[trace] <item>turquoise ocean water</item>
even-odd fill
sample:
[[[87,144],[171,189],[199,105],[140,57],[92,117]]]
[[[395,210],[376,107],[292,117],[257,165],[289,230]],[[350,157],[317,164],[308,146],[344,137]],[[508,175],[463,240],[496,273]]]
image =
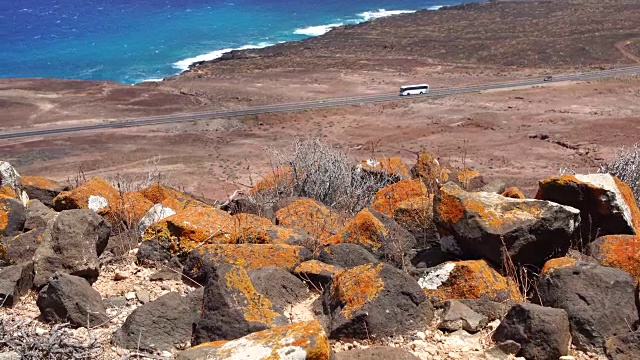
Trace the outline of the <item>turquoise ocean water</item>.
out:
[[[457,4],[460,0],[354,0],[350,1],[330,0],[137,0],[0,0],[0,77],[48,77],[95,80],[110,80],[131,84],[178,74],[195,61],[213,59],[232,49],[266,46],[280,42],[296,40],[319,35],[340,24],[353,24],[395,14],[423,9],[436,9],[441,6]]]

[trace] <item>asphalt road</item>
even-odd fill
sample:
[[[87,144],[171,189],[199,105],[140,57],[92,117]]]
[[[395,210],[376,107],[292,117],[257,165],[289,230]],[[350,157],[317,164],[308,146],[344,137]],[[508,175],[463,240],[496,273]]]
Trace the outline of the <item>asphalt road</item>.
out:
[[[362,96],[321,100],[287,104],[269,105],[236,110],[226,110],[176,114],[151,117],[116,120],[95,124],[42,129],[23,130],[0,133],[0,139],[10,139],[41,136],[84,131],[125,128],[164,124],[172,124],[182,122],[270,113],[286,112],[322,108],[350,105],[358,105],[370,103],[421,98],[427,98],[484,91],[489,90],[514,88],[518,87],[547,84],[542,77],[506,82],[437,89],[432,88],[428,94],[407,96],[401,97],[397,93]],[[592,80],[609,77],[636,74],[640,74],[640,65],[604,70],[580,73],[554,75],[551,83]]]

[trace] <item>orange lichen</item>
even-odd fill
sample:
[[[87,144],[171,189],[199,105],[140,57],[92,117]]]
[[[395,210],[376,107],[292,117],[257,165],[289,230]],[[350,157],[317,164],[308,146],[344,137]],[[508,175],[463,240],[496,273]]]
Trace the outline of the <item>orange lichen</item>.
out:
[[[392,216],[394,209],[402,202],[411,198],[425,196],[427,195],[427,188],[421,180],[417,179],[413,180],[407,179],[387,186],[379,190],[374,197],[371,208],[389,216]]]
[[[246,244],[216,244],[202,246],[195,250],[201,256],[215,262],[226,263],[237,265],[249,270],[257,269],[269,266],[276,266],[291,271],[304,260],[301,255],[302,247],[290,245]]]
[[[639,209],[632,191],[628,184],[627,184],[618,178],[613,176],[615,182],[622,196],[624,201],[627,205],[630,211],[631,215],[631,222],[636,234],[640,235],[640,209]]]
[[[340,268],[332,265],[326,264],[320,261],[316,260],[311,260],[303,262],[294,269],[294,273],[299,274],[321,274],[325,273],[334,274],[338,272]]]
[[[456,176],[458,181],[462,184],[466,184],[471,180],[481,175],[480,174],[480,173],[476,171],[466,168],[458,170]]]
[[[424,289],[426,295],[431,298],[437,301],[444,301],[450,299],[473,299],[486,298],[494,301],[517,300],[515,301],[523,300],[516,282],[505,278],[492,268],[483,260],[472,260],[455,262],[455,266],[445,281],[435,289]]]
[[[554,258],[547,261],[544,265],[541,271],[540,276],[541,278],[551,273],[555,270],[561,268],[575,266],[577,262],[577,260],[573,258],[567,257],[561,257],[559,258]]]
[[[304,240],[305,236],[299,231],[271,224],[267,226],[259,226],[248,228],[244,228],[234,233],[234,239],[233,243],[264,244],[295,244]]]
[[[505,197],[519,199],[524,199],[526,198],[524,194],[516,187],[508,187],[503,191],[501,195]]]
[[[632,275],[637,281],[640,280],[640,237],[636,235],[608,235],[601,238],[603,241],[600,245],[598,250],[597,258],[602,265],[617,268],[625,271]]]
[[[171,244],[171,251],[186,253],[190,251],[196,247],[203,244],[220,243],[229,243],[233,241],[233,221],[231,216],[225,212],[209,206],[193,206],[180,210],[176,214],[166,218],[155,224],[148,227],[143,235],[143,240],[149,240],[157,237],[163,241]]]
[[[3,198],[16,198],[18,197],[16,191],[11,187],[7,185],[0,187],[0,199]]]
[[[383,245],[381,240],[388,236],[388,230],[382,222],[371,213],[366,207],[358,213],[352,220],[348,222],[342,230],[337,234],[328,238],[324,242],[325,245],[342,243],[352,243],[360,245],[366,248],[375,250],[379,248]]]
[[[486,204],[474,197],[468,197],[464,203],[465,210],[476,215],[476,218],[488,227],[497,230],[501,229],[505,226],[514,226],[520,221],[539,218],[542,215],[543,211],[539,204],[534,202],[526,203],[527,202],[517,203],[505,203],[492,205]]]
[[[365,264],[348,269],[339,271],[335,276],[330,289],[333,298],[338,299],[344,305],[341,311],[344,317],[348,319],[357,311],[376,298],[385,285],[379,274],[383,265]]]
[[[365,160],[361,161],[361,166],[363,170],[368,171],[374,173],[383,173],[388,175],[400,177],[401,179],[410,178],[410,172],[406,166],[400,158],[379,158],[375,159]]]
[[[50,179],[39,176],[21,176],[21,182],[23,186],[31,186],[43,189],[54,190],[61,188],[60,184]]]
[[[152,203],[138,192],[127,192],[118,197],[115,204],[110,204],[108,216],[109,220],[122,221],[130,225],[138,223],[146,213],[153,205]]]
[[[226,284],[232,291],[232,296],[236,302],[236,306],[240,307],[246,321],[263,323],[273,327],[277,318],[282,316],[274,311],[271,302],[267,298],[256,291],[248,275],[244,269],[234,265],[225,275]]]
[[[412,168],[411,171],[414,177],[421,179],[430,189],[435,189],[438,183],[440,183],[448,180],[448,172],[444,172],[445,169],[443,169],[435,158],[425,150],[422,150],[418,156],[416,163]]]
[[[463,217],[465,209],[460,199],[458,199],[455,195],[461,191],[458,189],[454,189],[447,187],[443,186],[441,189],[441,196],[436,210],[441,220],[447,223],[457,223]]]
[[[279,167],[275,169],[270,173],[266,175],[263,179],[250,189],[250,193],[254,194],[262,192],[278,191],[278,189],[291,188],[293,184],[294,179],[293,174],[293,168],[286,166],[282,167]]]
[[[72,190],[63,192],[61,193],[53,199],[55,209],[59,211],[71,209],[87,209],[90,196],[100,196],[107,200],[108,204],[111,205],[116,204],[119,197],[119,192],[104,179],[96,177],[92,179]]]
[[[166,207],[176,211],[193,206],[204,206],[202,202],[197,200],[192,197],[174,189],[167,187],[159,183],[155,183],[138,192],[154,204],[160,203]]]
[[[328,208],[311,199],[300,199],[293,202],[289,205],[281,209],[276,212],[276,217],[278,225],[305,230],[318,239],[324,239],[336,233],[338,229],[342,226],[342,219],[337,213],[332,211]]]
[[[0,233],[5,230],[9,223],[9,212],[12,210],[10,205],[6,202],[2,202],[0,198]]]

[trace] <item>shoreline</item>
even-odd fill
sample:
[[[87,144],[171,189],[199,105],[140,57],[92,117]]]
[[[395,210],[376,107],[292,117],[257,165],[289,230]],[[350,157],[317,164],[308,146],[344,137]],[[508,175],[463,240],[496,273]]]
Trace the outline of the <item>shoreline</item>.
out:
[[[169,75],[163,78],[147,79],[130,85],[134,86],[145,83],[162,83],[164,80],[176,77],[188,72],[201,65],[226,60],[230,58],[234,58],[232,54],[236,54],[248,50],[259,50],[269,48],[283,44],[299,42],[325,35],[333,30],[349,26],[356,26],[364,24],[380,19],[405,15],[409,15],[424,11],[437,11],[443,9],[469,4],[482,3],[486,1],[480,1],[476,2],[464,2],[453,5],[433,5],[425,8],[421,8],[413,10],[394,10],[378,9],[355,14],[363,19],[348,19],[341,22],[333,22],[328,24],[316,25],[311,25],[306,27],[293,30],[294,34],[309,36],[296,40],[287,40],[277,41],[269,43],[263,42],[256,44],[247,44],[234,48],[228,48],[213,50],[209,52],[180,60],[170,64],[174,67],[181,71],[173,75]]]

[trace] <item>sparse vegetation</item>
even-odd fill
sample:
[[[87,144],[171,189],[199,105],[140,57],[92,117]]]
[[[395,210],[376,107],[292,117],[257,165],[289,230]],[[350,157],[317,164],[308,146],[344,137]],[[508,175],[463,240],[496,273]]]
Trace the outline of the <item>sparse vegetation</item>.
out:
[[[636,201],[640,201],[640,143],[636,143],[629,147],[623,147],[619,149],[615,157],[611,161],[600,166],[598,172],[603,173],[611,173],[619,178],[630,186],[634,194]]]
[[[272,149],[272,161],[274,172],[284,169],[290,169],[291,175],[291,181],[277,181],[276,190],[266,189],[253,196],[253,201],[263,204],[276,201],[280,198],[294,196],[312,198],[333,209],[353,214],[369,205],[377,190],[395,181],[393,178],[361,171],[354,164],[347,153],[318,138],[312,139],[295,139],[290,154]]]

